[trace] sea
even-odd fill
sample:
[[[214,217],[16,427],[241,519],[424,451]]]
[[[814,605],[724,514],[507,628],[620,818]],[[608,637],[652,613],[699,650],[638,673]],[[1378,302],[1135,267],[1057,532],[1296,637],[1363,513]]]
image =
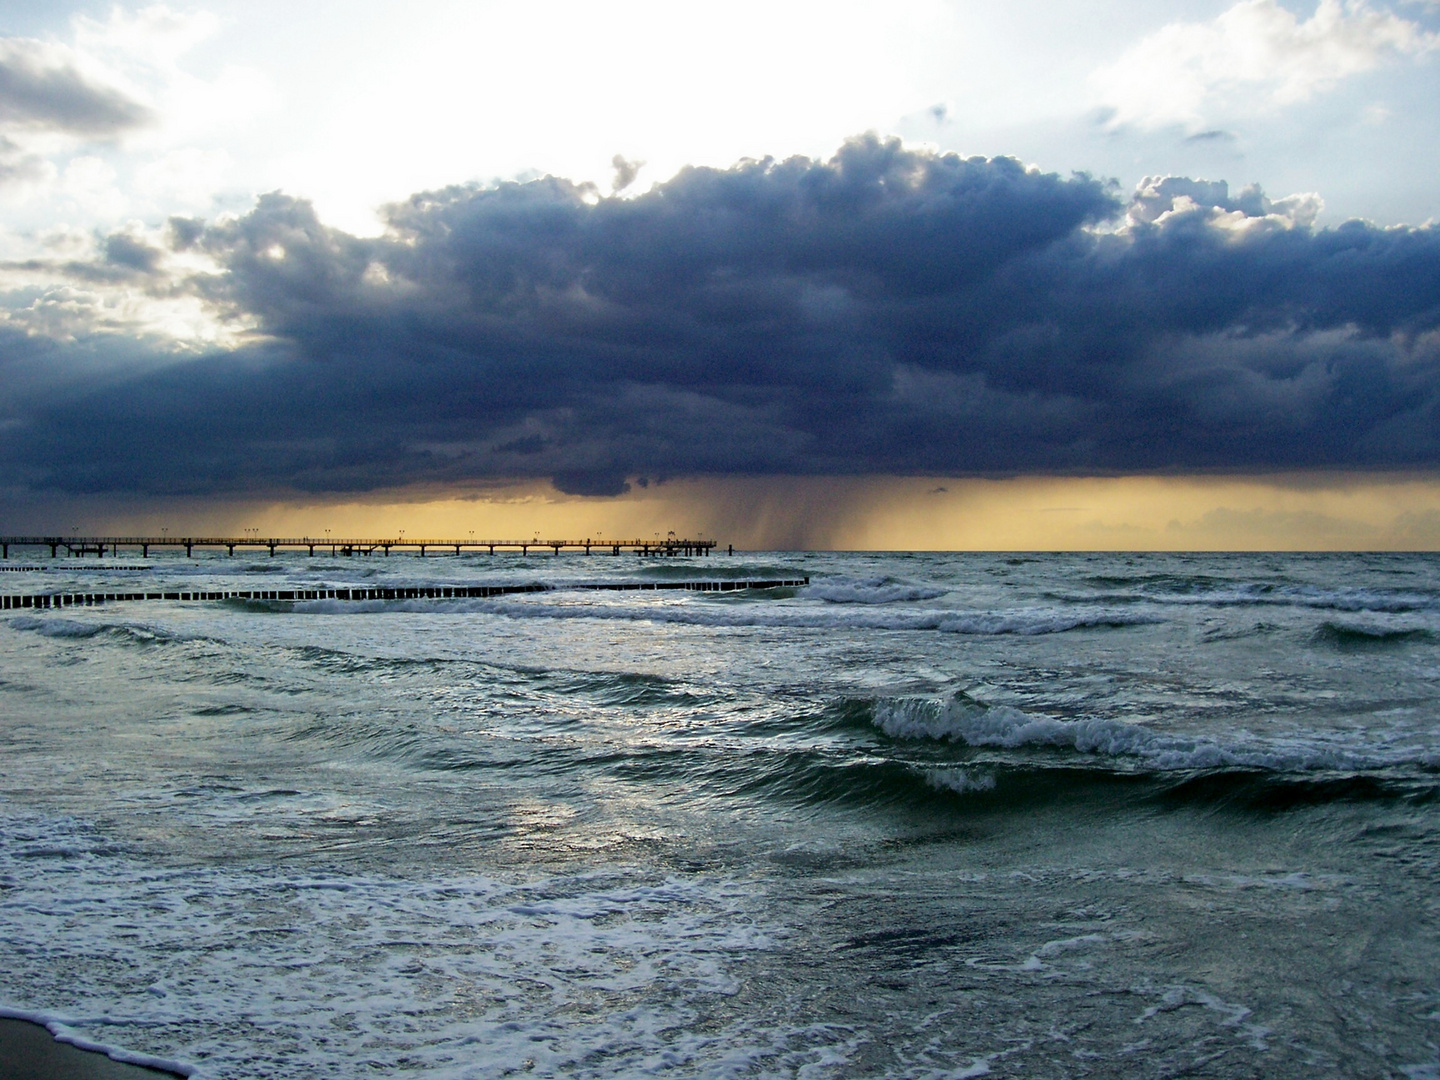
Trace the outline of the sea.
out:
[[[335,557],[297,553],[58,559],[12,553],[0,572],[0,593],[357,588],[538,583],[548,590],[480,600],[139,601],[0,616],[0,1015],[42,1020],[63,1038],[206,1078],[793,1077],[1342,1077],[1440,1079],[1440,557],[1427,554],[1233,554],[755,553],[665,558],[581,554]],[[808,586],[724,592],[582,590],[587,582],[809,578]]]

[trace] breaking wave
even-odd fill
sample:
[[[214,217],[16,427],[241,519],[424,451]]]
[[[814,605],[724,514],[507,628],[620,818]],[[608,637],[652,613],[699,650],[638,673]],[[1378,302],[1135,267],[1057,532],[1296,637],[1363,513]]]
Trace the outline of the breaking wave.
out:
[[[18,616],[7,621],[13,629],[39,634],[45,637],[65,639],[88,639],[100,636],[107,636],[139,643],[148,643],[181,640],[181,636],[164,629],[143,624],[90,622],[61,618],[50,618],[30,616]]]
[[[1353,612],[1396,614],[1440,609],[1440,596],[1425,591],[1356,587],[1332,587],[1264,582],[1229,582],[1202,576],[1192,578],[1164,575],[1138,578],[1098,576],[1086,579],[1097,591],[1088,593],[1050,592],[1050,598],[1067,602],[1157,603],[1225,607],[1265,606]]]
[[[948,741],[972,747],[1011,749],[1035,748],[1069,750],[1080,754],[1128,762],[1146,769],[1165,772],[1234,769],[1254,769],[1292,774],[1322,770],[1363,771],[1406,765],[1440,769],[1440,749],[1410,745],[1351,747],[1317,736],[1286,741],[1221,741],[1160,732],[1136,724],[1099,717],[1064,720],[1042,715],[1033,715],[1007,705],[988,705],[960,692],[947,700],[899,697],[875,702],[872,723],[891,738]]]
[[[847,579],[838,577],[810,585],[806,591],[805,596],[834,604],[883,604],[930,600],[946,594],[944,589],[921,587],[898,582],[888,576],[860,579]]]
[[[931,631],[970,635],[1044,635],[1083,629],[1104,629],[1156,624],[1166,620],[1154,615],[1093,608],[1070,609],[1040,608],[1000,611],[838,612],[812,609],[763,607],[738,597],[696,602],[664,602],[649,604],[568,603],[544,599],[525,601],[504,600],[328,601],[278,602],[243,601],[250,606],[264,605],[264,610],[319,614],[343,614],[397,612],[444,612],[494,614],[519,619],[590,619],[651,622],[701,626]]]

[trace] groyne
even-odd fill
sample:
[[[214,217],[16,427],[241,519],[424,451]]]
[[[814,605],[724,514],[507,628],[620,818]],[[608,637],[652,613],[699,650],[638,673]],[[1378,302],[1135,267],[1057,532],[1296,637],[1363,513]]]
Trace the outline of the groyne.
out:
[[[809,577],[795,579],[680,581],[639,582],[633,581],[550,584],[443,585],[301,589],[189,590],[114,592],[38,593],[0,596],[0,610],[47,609],[142,601],[208,602],[234,600],[296,602],[323,600],[351,601],[482,598],[520,594],[559,591],[673,591],[728,592],[802,587],[809,584]]]

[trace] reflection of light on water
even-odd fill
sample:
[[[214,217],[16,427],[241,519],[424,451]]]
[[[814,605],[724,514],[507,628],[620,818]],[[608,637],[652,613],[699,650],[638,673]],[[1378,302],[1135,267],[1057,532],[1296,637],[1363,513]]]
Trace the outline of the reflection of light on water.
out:
[[[505,813],[518,832],[525,834],[559,829],[575,822],[580,813],[577,809],[561,801],[543,801],[531,798],[521,798],[510,801]]]

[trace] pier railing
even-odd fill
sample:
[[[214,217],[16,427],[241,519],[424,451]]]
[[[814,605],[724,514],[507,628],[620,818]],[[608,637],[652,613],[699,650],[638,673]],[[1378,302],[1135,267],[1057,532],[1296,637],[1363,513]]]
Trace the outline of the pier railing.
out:
[[[0,558],[9,558],[11,548],[49,548],[50,557],[118,555],[123,549],[148,557],[150,549],[183,548],[189,557],[195,549],[225,549],[232,557],[236,551],[267,551],[272,556],[283,550],[304,550],[313,557],[317,550],[336,556],[370,555],[378,552],[388,556],[393,551],[460,555],[463,551],[496,553],[515,550],[526,556],[530,550],[550,551],[557,556],[563,551],[601,552],[619,556],[622,552],[646,556],[707,556],[718,545],[716,540],[692,538],[614,539],[465,539],[393,537],[369,538],[222,536],[165,536],[0,536]]]

